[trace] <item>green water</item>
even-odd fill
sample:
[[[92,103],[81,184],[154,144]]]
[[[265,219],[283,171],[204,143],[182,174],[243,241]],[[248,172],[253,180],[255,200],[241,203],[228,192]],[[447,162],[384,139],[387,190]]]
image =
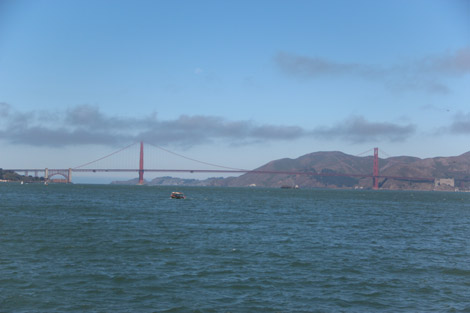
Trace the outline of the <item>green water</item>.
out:
[[[365,312],[470,312],[470,194],[460,193],[262,189],[121,186],[91,185],[26,185],[0,184],[0,312]],[[182,191],[188,197],[184,200],[169,199],[170,191]]]

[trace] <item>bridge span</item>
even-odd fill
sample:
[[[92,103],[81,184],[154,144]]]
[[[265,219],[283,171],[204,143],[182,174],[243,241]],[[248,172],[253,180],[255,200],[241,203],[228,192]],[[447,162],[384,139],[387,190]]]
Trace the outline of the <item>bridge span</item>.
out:
[[[138,158],[138,168],[124,168],[110,167],[101,168],[97,167],[91,168],[87,168],[109,157],[136,145],[135,143],[96,160],[73,168],[52,169],[47,168],[43,169],[33,168],[25,169],[17,168],[4,170],[22,173],[27,176],[33,172],[37,178],[39,173],[44,173],[44,179],[49,182],[53,176],[62,176],[64,182],[71,183],[73,173],[138,173],[139,179],[139,184],[144,184],[144,173],[208,173],[219,174],[217,173],[234,174],[261,174],[294,175],[323,177],[327,176],[342,177],[372,178],[372,189],[379,189],[379,180],[383,181],[388,179],[408,181],[434,183],[435,177],[416,177],[380,175],[379,170],[378,148],[374,148],[374,154],[372,168],[372,173],[360,174],[336,173],[334,172],[320,173],[312,171],[286,171],[264,170],[251,170],[231,168],[212,164],[195,160],[172,152],[160,147],[152,145],[157,148],[186,159],[207,165],[219,167],[219,169],[180,169],[174,168],[170,169],[156,168],[144,168],[144,143],[140,141],[140,152]]]
[[[233,174],[267,174],[290,175],[299,175],[325,177],[351,177],[362,178],[385,179],[390,179],[421,182],[434,182],[434,177],[415,177],[393,176],[385,175],[363,174],[328,173],[321,173],[309,171],[284,171],[262,170],[232,170],[228,169],[214,170],[186,169],[144,169],[143,171],[140,169],[102,169],[98,168],[92,169],[76,169],[72,168],[64,169],[47,169],[3,169],[6,171],[10,171],[27,174],[31,172],[38,173],[44,173],[45,180],[49,180],[54,176],[59,175],[65,178],[68,184],[72,182],[72,173],[113,173],[141,173],[145,172],[166,173],[212,173],[216,174],[220,173]]]

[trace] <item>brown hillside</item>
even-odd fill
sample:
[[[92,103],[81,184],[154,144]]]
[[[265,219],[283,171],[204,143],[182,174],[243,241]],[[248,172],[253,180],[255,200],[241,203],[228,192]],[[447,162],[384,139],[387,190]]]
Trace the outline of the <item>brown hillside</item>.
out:
[[[333,176],[323,176],[290,174],[248,173],[227,181],[226,186],[246,186],[255,185],[259,187],[293,187],[297,185],[302,188],[318,187],[341,188],[372,188],[372,178],[348,177],[334,176],[336,174],[373,174],[373,156],[359,157],[336,151],[333,152],[316,152],[304,155],[295,159],[286,158],[272,161],[256,169],[255,171],[282,171],[306,173],[325,173]],[[460,186],[465,187],[466,182],[459,182],[458,180],[470,179],[470,151],[459,156],[453,157],[440,157],[423,159],[406,156],[393,157],[379,160],[380,175],[397,177],[426,178],[455,178]],[[411,181],[396,179],[380,179],[380,186],[384,189],[420,189],[429,190],[434,188],[434,184],[427,182]]]

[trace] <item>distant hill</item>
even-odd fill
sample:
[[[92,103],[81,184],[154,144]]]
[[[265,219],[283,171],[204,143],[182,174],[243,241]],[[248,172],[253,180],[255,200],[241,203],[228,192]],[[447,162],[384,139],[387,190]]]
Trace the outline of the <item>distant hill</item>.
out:
[[[470,151],[459,156],[453,157],[441,157],[422,159],[414,157],[404,156],[379,159],[379,169],[380,175],[397,177],[454,178],[457,186],[469,187],[467,183],[460,180],[470,180]],[[332,152],[318,152],[307,154],[295,159],[283,159],[272,161],[254,170],[257,171],[283,171],[320,173],[333,174],[337,173],[344,174],[373,174],[373,156],[359,157],[350,155],[337,151]],[[230,180],[227,186],[247,186],[254,185],[262,187],[274,187],[293,186],[297,185],[301,188],[319,187],[324,188],[372,188],[372,178],[367,178],[331,176],[293,175],[248,173]],[[396,179],[380,179],[379,184],[381,189],[407,189],[428,190],[435,189],[434,185],[428,182],[412,181]],[[440,189],[450,189],[442,185]]]
[[[37,177],[21,175],[11,171],[6,171],[2,169],[0,169],[0,181],[17,182],[23,181],[24,182],[43,182],[45,178],[41,177]]]
[[[317,188],[372,188],[372,178],[333,176],[337,174],[372,174],[373,162],[373,156],[362,157],[354,156],[336,151],[332,152],[316,152],[304,155],[295,159],[285,158],[272,161],[254,170],[254,171],[277,172],[318,173],[326,174],[331,176],[320,176],[300,174],[247,173],[238,177],[222,178],[211,178],[206,180],[182,179],[167,177],[157,178],[147,184],[154,185],[176,185],[209,186],[245,187],[249,186],[279,188],[284,187]],[[422,159],[414,157],[405,156],[393,157],[379,160],[380,175],[397,177],[450,178],[455,179],[455,187],[470,189],[470,151],[459,156],[451,157],[439,157]],[[453,190],[454,186],[444,183],[436,188],[432,182],[406,180],[402,179],[379,179],[379,185],[381,189],[431,190],[435,189],[448,190]]]
[[[217,178],[209,178],[204,180],[175,178],[175,177],[166,176],[164,177],[157,177],[150,181],[144,181],[144,185],[155,186],[221,186],[225,185],[225,181],[231,179]],[[124,181],[114,181],[110,184],[131,185],[137,185],[139,181],[138,177],[130,180]]]

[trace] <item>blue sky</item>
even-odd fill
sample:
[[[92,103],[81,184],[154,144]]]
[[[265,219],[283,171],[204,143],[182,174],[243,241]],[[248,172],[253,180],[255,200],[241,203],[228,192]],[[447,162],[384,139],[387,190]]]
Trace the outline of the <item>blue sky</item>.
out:
[[[131,143],[143,140],[196,159],[238,168],[254,168],[274,159],[299,156],[310,152],[338,150],[355,155],[375,147],[391,156],[402,155],[425,157],[458,155],[470,150],[470,0],[359,1],[118,1],[0,0],[0,167],[69,168],[96,159]],[[192,166],[167,156],[161,166]]]

